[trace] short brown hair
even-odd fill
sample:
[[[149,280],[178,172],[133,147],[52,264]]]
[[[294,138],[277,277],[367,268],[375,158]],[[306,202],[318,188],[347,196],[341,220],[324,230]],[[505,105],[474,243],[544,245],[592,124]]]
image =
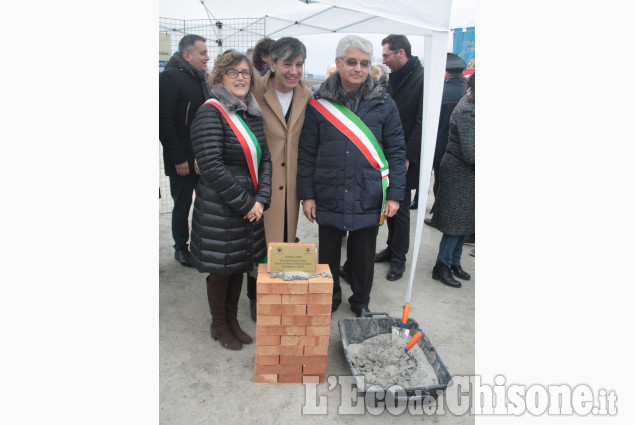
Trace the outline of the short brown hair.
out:
[[[250,91],[254,84],[253,65],[249,57],[235,50],[229,50],[220,55],[219,55],[215,61],[211,75],[208,77],[207,81],[210,86],[217,84],[222,84],[223,75],[226,70],[244,61],[246,61],[251,74],[250,83]]]

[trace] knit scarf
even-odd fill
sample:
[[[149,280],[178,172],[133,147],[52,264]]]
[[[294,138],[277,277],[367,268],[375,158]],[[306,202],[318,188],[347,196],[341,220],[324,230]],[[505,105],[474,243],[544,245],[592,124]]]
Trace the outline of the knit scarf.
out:
[[[173,56],[177,62],[181,65],[183,69],[191,74],[195,78],[201,82],[203,92],[206,100],[212,97],[209,85],[207,84],[206,79],[207,75],[205,71],[198,71],[193,68],[187,61],[180,56],[178,52],[175,52]]]

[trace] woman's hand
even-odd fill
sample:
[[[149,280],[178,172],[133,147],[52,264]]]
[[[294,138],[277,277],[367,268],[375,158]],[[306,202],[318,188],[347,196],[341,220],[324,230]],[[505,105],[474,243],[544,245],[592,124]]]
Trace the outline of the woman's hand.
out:
[[[197,175],[201,175],[201,173],[199,167],[198,167],[196,159],[194,159],[194,166],[195,172]]]
[[[255,220],[258,221],[262,216],[264,208],[264,205],[259,202],[257,200],[252,208],[243,218],[248,220],[251,222]]]
[[[302,201],[303,210],[304,214],[308,220],[312,223],[315,221],[316,217],[316,204],[314,199],[306,199]]]

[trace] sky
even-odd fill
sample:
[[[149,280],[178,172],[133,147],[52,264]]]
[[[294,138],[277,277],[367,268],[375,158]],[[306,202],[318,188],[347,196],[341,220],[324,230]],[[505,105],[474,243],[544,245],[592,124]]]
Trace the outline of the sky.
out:
[[[237,15],[235,3],[214,1],[207,0],[205,4],[215,19],[232,18],[260,17],[267,15],[275,16],[293,9],[301,9],[305,6],[299,0],[273,0],[269,1],[255,0],[248,0],[240,1],[240,13]],[[305,73],[317,76],[323,76],[329,64],[334,63],[335,59],[335,49],[338,41],[347,34],[340,33],[336,34],[320,34],[297,36],[305,45],[307,49],[307,57],[305,63]],[[159,16],[164,18],[187,19],[210,19],[200,0],[159,0]],[[361,34],[373,43],[373,56],[376,62],[381,62],[381,41],[388,33],[380,33],[376,34]],[[424,47],[424,36],[408,36],[412,46],[412,54],[423,59]],[[451,51],[451,46],[448,46],[448,51]]]

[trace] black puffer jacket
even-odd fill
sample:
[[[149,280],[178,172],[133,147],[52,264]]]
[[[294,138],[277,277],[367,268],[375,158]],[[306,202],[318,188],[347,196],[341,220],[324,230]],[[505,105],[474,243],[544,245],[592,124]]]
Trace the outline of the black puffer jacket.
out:
[[[306,111],[305,119],[299,143],[297,184],[299,199],[314,199],[316,203],[316,220],[321,225],[352,231],[378,225],[381,210],[382,196],[381,173],[374,168],[354,143],[309,104]],[[406,168],[403,132],[396,105],[381,86],[369,76],[361,89],[362,94],[356,114],[372,132],[382,149],[389,166],[389,183],[386,199],[400,201],[404,198]],[[345,103],[339,92],[339,72],[335,72],[313,97],[318,98],[322,97],[341,104]]]
[[[197,111],[207,98],[202,86],[203,80],[201,75],[177,59],[178,51],[168,62],[164,71],[159,74],[159,139],[163,146],[163,152],[165,172],[167,176],[177,176],[175,165],[188,161],[191,176],[195,175],[193,164],[194,158],[190,136],[190,127]]]
[[[249,172],[243,149],[235,134],[218,109],[209,103],[200,107],[192,124],[192,144],[197,162],[202,174],[197,186],[192,221],[191,250],[193,263],[199,271],[223,275],[246,272],[266,255],[266,245],[263,220],[251,222],[243,218],[251,209],[256,201],[262,202],[267,210],[271,196],[271,161],[264,134],[260,108],[250,92],[242,102],[221,85],[215,85],[212,89],[212,97],[218,99],[227,111],[237,113],[244,121],[258,140],[262,153],[258,176],[258,188],[256,192]]]

